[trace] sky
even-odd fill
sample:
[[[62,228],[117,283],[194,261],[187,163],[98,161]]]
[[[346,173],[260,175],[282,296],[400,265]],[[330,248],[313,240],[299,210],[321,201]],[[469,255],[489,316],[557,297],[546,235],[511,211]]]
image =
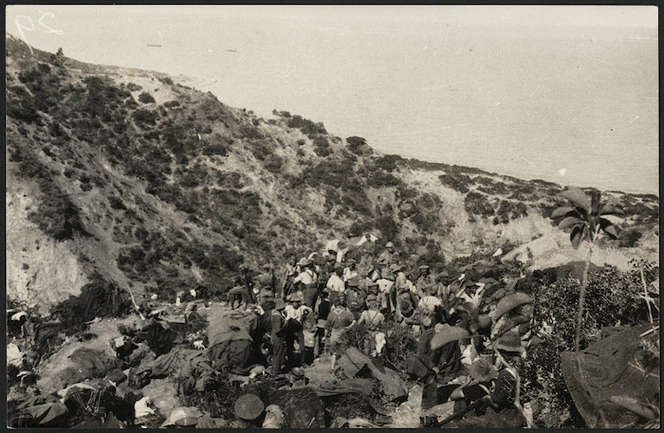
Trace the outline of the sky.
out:
[[[9,6],[6,10],[6,31],[41,49],[53,52],[62,47],[66,56],[93,63],[142,68],[189,77],[182,83],[215,94],[221,102],[270,118],[273,109],[285,110],[324,124],[329,132],[341,137],[362,136],[378,151],[424,160],[476,167],[525,179],[543,179],[567,185],[592,186],[603,189],[659,194],[659,177],[657,8],[645,6],[148,6],[47,6]]]

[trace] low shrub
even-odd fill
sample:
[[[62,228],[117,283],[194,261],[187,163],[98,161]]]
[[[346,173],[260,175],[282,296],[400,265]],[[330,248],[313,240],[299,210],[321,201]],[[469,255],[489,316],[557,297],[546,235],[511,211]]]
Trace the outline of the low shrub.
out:
[[[157,112],[146,109],[140,108],[135,110],[132,114],[132,118],[136,121],[141,125],[155,125],[158,117],[159,116]]]
[[[31,99],[23,99],[13,103],[8,104],[6,112],[8,116],[20,121],[23,121],[30,124],[41,124],[40,118],[39,114],[32,103]]]
[[[452,189],[461,193],[466,193],[470,191],[468,185],[472,185],[472,181],[469,176],[461,175],[455,175],[445,174],[439,176],[440,183],[446,186],[452,188]]]
[[[155,101],[154,97],[151,94],[147,92],[142,92],[139,96],[138,98],[139,102],[144,103],[154,103]]]
[[[618,238],[620,247],[631,248],[637,246],[638,241],[642,238],[643,234],[639,229],[635,228],[631,228],[624,230],[619,234]]]
[[[566,279],[547,285],[533,284],[534,292],[534,327],[531,332],[540,336],[541,342],[528,350],[523,376],[524,401],[531,401],[537,409],[534,414],[536,423],[542,427],[551,428],[581,426],[583,421],[574,414],[573,402],[565,384],[560,365],[560,354],[565,351],[574,351],[574,346],[579,289],[580,282],[575,279]],[[643,289],[637,264],[633,263],[633,269],[625,273],[608,266],[590,275],[586,296],[591,302],[586,302],[586,311],[582,329],[581,347],[584,348],[600,338],[602,328],[620,325],[629,326],[641,323],[648,317],[646,302],[639,296]],[[646,262],[644,276],[648,284],[658,277],[659,268],[655,264]],[[548,333],[543,329],[548,326],[553,326],[553,331]]]
[[[501,200],[500,204],[493,221],[494,224],[505,224],[509,222],[511,217],[512,220],[527,216],[527,207],[523,202],[519,202],[515,203],[507,200]]]
[[[476,215],[482,217],[486,217],[493,216],[495,213],[494,209],[491,205],[487,198],[484,194],[472,191],[465,196],[464,205],[465,209],[469,215]]]
[[[377,171],[370,173],[366,173],[365,178],[368,186],[376,188],[387,187],[394,187],[402,185],[403,183],[400,179],[393,175],[382,171]]]
[[[362,137],[355,136],[351,136],[346,138],[347,147],[353,154],[362,156],[363,155],[369,155],[373,154],[373,149],[368,145],[366,140]]]
[[[223,418],[229,420],[235,419],[234,406],[236,401],[240,396],[251,393],[256,395],[263,401],[270,401],[271,396],[276,392],[279,387],[275,379],[268,376],[262,376],[242,386],[232,381],[228,371],[222,370],[213,380],[208,383],[203,392],[186,389],[188,388],[185,384],[188,378],[180,378],[178,386],[178,396],[186,406],[191,406],[196,407],[207,413],[214,418]]]
[[[174,84],[173,80],[169,77],[166,77],[162,78],[158,78],[159,81],[165,84],[173,86]]]
[[[209,155],[228,156],[228,147],[221,143],[210,143],[203,147],[202,151],[203,155]]]
[[[20,82],[25,83],[31,83],[37,81],[43,74],[44,73],[39,70],[34,68],[27,71],[21,71],[18,76]]]
[[[51,312],[54,317],[61,321],[60,330],[67,335],[73,335],[83,331],[88,327],[87,322],[97,317],[103,318],[108,317],[121,317],[129,313],[132,303],[131,298],[128,292],[118,287],[114,282],[104,280],[99,274],[95,274],[90,278],[94,281],[83,286],[79,296],[71,296],[66,300],[54,306]]]
[[[127,89],[132,92],[138,91],[142,90],[142,86],[138,85],[134,83],[131,82],[127,84]]]
[[[327,139],[321,136],[316,136],[313,141],[314,147],[314,151],[318,156],[323,157],[329,156],[333,153],[327,140]]]
[[[276,154],[272,154],[267,157],[264,162],[264,165],[267,170],[273,173],[277,173],[280,172],[285,162],[283,158]]]
[[[91,236],[84,227],[80,210],[71,200],[67,193],[60,190],[47,176],[39,180],[40,189],[42,193],[42,197],[39,202],[37,210],[28,214],[28,219],[36,224],[42,232],[58,241],[71,240],[75,235],[84,236]]]
[[[245,125],[240,126],[239,131],[243,138],[247,140],[261,140],[264,136],[260,129],[256,126],[250,125],[245,124]]]
[[[121,210],[125,210],[126,208],[125,204],[123,202],[119,197],[113,196],[109,196],[109,202],[110,206],[112,209]]]
[[[378,170],[382,170],[390,173],[397,169],[397,164],[405,161],[400,155],[390,154],[379,157],[374,160],[375,165]]]
[[[288,119],[287,127],[300,129],[303,133],[311,138],[321,134],[328,134],[322,122],[315,123],[310,120],[298,115],[294,115]]]

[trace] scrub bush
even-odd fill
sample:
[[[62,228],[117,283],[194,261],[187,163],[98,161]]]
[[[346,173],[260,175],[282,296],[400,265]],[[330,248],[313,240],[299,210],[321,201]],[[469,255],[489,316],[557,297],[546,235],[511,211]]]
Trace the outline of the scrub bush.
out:
[[[464,200],[464,206],[467,212],[471,216],[476,215],[482,217],[494,216],[495,212],[493,208],[489,202],[486,195],[473,191],[467,194]]]
[[[132,116],[135,121],[139,122],[140,125],[155,125],[157,120],[158,116],[157,112],[140,108],[142,109],[138,109],[132,113]]]
[[[560,354],[565,351],[574,351],[574,345],[578,302],[579,282],[575,279],[566,279],[547,285],[535,286],[534,319],[533,335],[537,335],[541,341],[528,349],[528,355],[525,361],[523,379],[524,401],[530,400],[536,409],[534,415],[535,422],[538,426],[549,428],[583,426],[583,421],[575,412],[574,404],[565,384],[560,365]],[[637,264],[633,262],[634,268],[628,272],[623,272],[613,267],[607,267],[590,275],[587,290],[587,298],[593,301],[586,303],[586,311],[581,334],[581,345],[582,349],[601,338],[601,329],[617,325],[629,326],[641,323],[648,317],[646,302],[639,296],[643,289]],[[658,267],[651,263],[646,263],[644,274],[647,283],[652,282],[657,277]],[[548,325],[553,327],[549,334],[545,329]]]
[[[462,175],[453,175],[445,174],[439,176],[439,180],[443,185],[451,188],[461,193],[467,193],[469,190],[468,185],[472,185],[472,180],[468,176]]]
[[[186,392],[185,393],[183,383],[187,378],[180,379],[180,383],[178,387],[178,396],[186,406],[192,406],[210,414],[214,418],[223,418],[229,420],[235,419],[234,408],[235,402],[240,396],[251,393],[256,395],[263,401],[269,401],[272,394],[277,391],[278,387],[276,382],[273,378],[266,376],[261,376],[242,387],[236,384],[231,382],[228,371],[221,371],[206,387],[203,392],[194,391]]]
[[[373,154],[373,150],[371,148],[363,137],[352,136],[346,138],[347,147],[353,154],[360,155],[369,155]]]
[[[149,93],[145,92],[143,92],[139,95],[138,99],[140,102],[145,103],[154,103],[155,101],[154,97]]]

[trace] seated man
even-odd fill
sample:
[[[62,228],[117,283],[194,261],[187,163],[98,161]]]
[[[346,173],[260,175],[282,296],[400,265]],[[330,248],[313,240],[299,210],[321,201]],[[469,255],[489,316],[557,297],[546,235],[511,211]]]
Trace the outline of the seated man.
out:
[[[472,382],[460,387],[451,394],[450,398],[454,400],[465,400],[467,405],[477,401],[477,407],[474,414],[451,422],[450,426],[469,428],[478,427],[503,428],[518,428],[523,426],[525,419],[514,404],[516,399],[518,369],[521,365],[520,340],[518,335],[507,335],[497,342],[495,348],[501,355],[498,360],[499,373],[491,372],[483,359],[478,360],[470,367]]]

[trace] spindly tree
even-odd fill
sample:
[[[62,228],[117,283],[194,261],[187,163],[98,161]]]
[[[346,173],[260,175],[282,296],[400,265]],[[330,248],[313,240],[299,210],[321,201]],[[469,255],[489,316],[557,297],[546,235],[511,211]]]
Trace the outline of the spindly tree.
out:
[[[558,195],[569,202],[572,206],[564,206],[554,210],[550,217],[555,220],[560,219],[558,227],[562,229],[571,229],[570,240],[573,247],[578,248],[582,241],[588,242],[589,246],[579,293],[579,304],[577,314],[577,321],[575,341],[575,349],[578,357],[580,350],[580,339],[586,288],[588,283],[588,273],[594,246],[599,235],[603,233],[612,239],[617,239],[616,227],[606,216],[610,215],[625,216],[618,200],[612,198],[603,203],[601,201],[601,193],[593,190],[590,196],[577,187],[570,187]]]

